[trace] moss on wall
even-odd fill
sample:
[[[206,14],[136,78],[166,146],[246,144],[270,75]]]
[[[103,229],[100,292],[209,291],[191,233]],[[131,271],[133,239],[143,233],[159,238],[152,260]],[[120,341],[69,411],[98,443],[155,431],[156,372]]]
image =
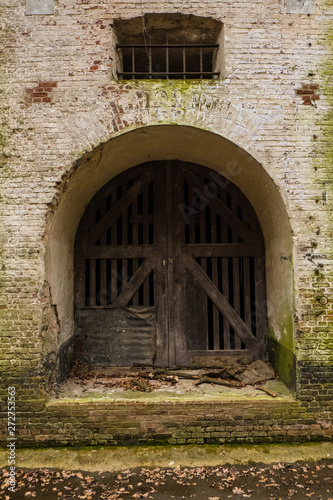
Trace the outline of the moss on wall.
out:
[[[332,181],[333,173],[333,87],[332,83],[333,79],[333,22],[327,22],[327,29],[324,34],[322,42],[324,46],[327,57],[323,64],[319,66],[319,71],[322,81],[322,95],[328,100],[329,108],[324,117],[320,120],[319,124],[321,128],[321,141],[324,154],[320,165],[324,170],[324,179],[322,180]],[[333,0],[328,0],[326,4],[327,13],[332,12],[333,4]],[[327,186],[332,193],[332,182],[331,181]],[[331,221],[333,218],[331,212]]]
[[[296,384],[296,360],[295,353],[290,349],[285,346],[281,343],[276,340],[273,335],[269,334],[268,350],[269,360],[273,365],[278,373],[280,378],[290,389],[295,390]]]
[[[313,261],[313,269],[308,288],[309,294],[308,310],[302,315],[302,324],[298,333],[299,337],[297,359],[297,393],[299,398],[305,401],[319,400],[323,404],[329,404],[331,400],[330,392],[333,385],[332,365],[333,353],[333,345],[331,340],[333,328],[332,313],[333,292],[332,294],[333,272],[332,266],[333,244],[333,85],[333,25],[331,17],[333,2],[329,0],[323,8],[323,33],[319,42],[322,46],[323,62],[318,65],[318,77],[320,84],[320,95],[322,112],[316,124],[320,129],[319,134],[314,136],[313,163],[315,173],[314,184],[319,194],[315,199],[318,218],[323,222],[317,228],[318,239],[311,246],[315,253],[325,255],[321,262]]]
[[[329,15],[326,29],[322,41],[323,47],[327,56],[323,64],[319,65],[319,72],[322,82],[322,88],[321,92],[324,98],[328,103],[328,109],[324,116],[319,120],[321,134],[319,138],[320,146],[320,160],[316,162],[316,170],[319,175],[319,181],[323,190],[323,198],[321,202],[325,207],[325,218],[329,223],[324,230],[332,246],[324,248],[329,260],[332,258],[333,250],[333,158],[333,87],[332,83],[333,79],[333,22],[330,20],[333,8],[333,0],[327,0],[324,12]],[[320,302],[320,307],[323,311],[332,304],[332,298],[326,299],[325,292],[332,286],[333,276],[333,269],[327,265],[320,264],[315,270],[317,286],[314,299],[318,309],[318,299]],[[333,330],[332,319],[327,325]],[[325,300],[320,300],[321,297],[325,297]]]

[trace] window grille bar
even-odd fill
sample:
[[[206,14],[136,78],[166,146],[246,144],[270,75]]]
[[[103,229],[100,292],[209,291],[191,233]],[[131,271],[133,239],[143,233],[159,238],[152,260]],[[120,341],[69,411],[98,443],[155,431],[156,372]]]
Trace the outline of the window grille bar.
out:
[[[153,44],[149,43],[149,46],[142,44],[120,44],[116,47],[121,50],[124,49],[128,55],[128,61],[122,71],[117,72],[119,78],[124,79],[146,78],[151,79],[187,79],[191,78],[196,79],[201,79],[218,78],[220,74],[218,71],[204,71],[204,60],[205,56],[204,49],[208,50],[207,55],[211,58],[214,52],[218,50],[218,44],[186,44],[186,41],[182,44],[168,43],[168,38],[165,44]],[[180,49],[176,53],[183,71],[170,71],[170,69],[179,69],[173,66],[173,60],[170,61],[170,48],[175,49]],[[158,61],[161,53],[161,48],[165,50],[165,61],[163,61],[165,72],[159,68],[159,62],[157,67],[153,69],[153,54]],[[196,49],[196,56],[200,60],[195,64],[192,63],[193,57],[193,53],[189,53],[187,49]],[[145,49],[146,56],[148,57],[148,67],[143,67],[143,52],[139,49]],[[155,49],[160,49],[159,51],[154,52]],[[138,70],[142,67],[143,72]]]
[[[157,72],[150,72],[138,71],[133,73],[132,71],[128,72],[124,71],[117,72],[118,75],[124,75],[129,76],[133,74],[136,75],[143,75],[145,76],[156,75]],[[220,73],[218,72],[203,71],[202,74],[204,76],[209,76],[207,75],[215,76],[219,76]],[[201,75],[200,71],[188,71],[187,70],[186,75]],[[183,71],[173,72],[169,71],[168,75],[179,75],[183,76]],[[158,71],[158,74],[161,75],[166,76],[167,72]]]
[[[169,76],[169,51],[168,36],[166,39],[166,43],[165,47],[166,51],[166,77],[168,80]]]
[[[133,46],[132,49],[132,79],[134,79],[135,71],[135,46]]]
[[[153,48],[162,48],[166,47],[171,48],[184,48],[182,47],[189,48],[218,48],[218,44],[174,44],[168,43],[166,44],[151,44],[150,47]],[[128,48],[146,48],[146,44],[117,44],[116,47],[117,49]]]
[[[152,79],[151,73],[152,75],[152,48],[150,44],[148,52],[149,62],[149,71],[150,75],[149,78]]]

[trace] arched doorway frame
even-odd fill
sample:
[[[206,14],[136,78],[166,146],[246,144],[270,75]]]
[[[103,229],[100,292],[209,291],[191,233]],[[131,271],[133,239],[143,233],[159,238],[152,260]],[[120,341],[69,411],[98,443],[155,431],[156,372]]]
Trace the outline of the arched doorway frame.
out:
[[[251,203],[257,215],[264,236],[266,251],[267,297],[269,332],[271,342],[272,360],[288,385],[292,385],[293,353],[293,297],[292,234],[286,205],[282,199],[281,192],[259,160],[234,143],[218,134],[187,126],[159,125],[161,126],[142,127],[120,135],[100,145],[91,152],[84,155],[68,177],[54,214],[50,222],[47,252],[47,279],[50,285],[53,305],[57,308],[59,323],[59,350],[62,345],[70,346],[73,335],[74,241],[77,228],[86,206],[99,189],[115,176],[133,166],[152,160],[178,159],[199,164],[217,171],[229,179],[241,190]],[[286,367],[286,352],[288,352],[289,360]]]

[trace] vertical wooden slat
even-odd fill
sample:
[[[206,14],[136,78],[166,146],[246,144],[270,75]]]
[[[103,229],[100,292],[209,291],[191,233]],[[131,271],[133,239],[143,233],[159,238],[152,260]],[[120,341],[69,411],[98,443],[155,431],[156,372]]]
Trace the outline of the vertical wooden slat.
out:
[[[123,211],[122,216],[122,244],[124,245],[128,245],[128,209],[127,209]],[[122,259],[121,285],[121,289],[123,289],[126,285],[128,281],[128,259]],[[125,192],[127,184],[126,182],[122,187],[122,191]]]
[[[229,299],[229,285],[228,258],[222,258],[222,292],[224,296],[228,301]],[[226,350],[230,350],[230,326],[226,319],[224,317],[223,319],[223,323],[224,349]]]
[[[234,261],[232,257],[228,257],[228,285],[229,301],[232,306],[234,305],[234,268],[233,270],[234,265]],[[232,227],[226,225],[226,232],[227,234],[226,239],[227,243],[232,243],[234,240],[234,232]],[[230,324],[229,327],[230,348],[233,349],[235,348],[235,333],[233,328]],[[225,199],[227,207],[232,211],[232,199],[229,191],[225,191]]]
[[[106,283],[107,283],[106,263],[106,259],[100,259],[100,281],[99,279],[100,286],[98,292],[97,290],[98,295],[99,303],[102,307],[103,306],[107,304],[107,298],[108,296]]]
[[[181,246],[185,240],[185,222],[178,208],[184,201],[184,182],[181,172],[181,162],[170,163],[168,166],[169,177],[167,185],[169,190],[166,191],[172,195],[171,203],[168,207],[169,220],[168,227],[168,244],[169,260],[168,283],[169,302],[168,303],[170,318],[169,322],[170,326],[170,333],[169,337],[170,349],[170,356],[169,361],[171,365],[175,364],[184,365],[188,362],[187,341],[187,337],[186,324],[186,297],[184,291],[186,288],[186,282],[185,267],[181,250]],[[190,194],[190,203],[192,203],[193,194],[193,190]]]
[[[196,242],[195,235],[195,230],[196,218],[194,204],[195,197],[194,196],[194,187],[189,182],[188,186],[189,192],[189,241],[190,243],[194,243]]]
[[[117,262],[114,258],[111,261],[111,302],[112,304],[118,295],[117,291],[118,285],[117,266]],[[111,228],[111,245],[114,246],[117,244],[117,221],[115,221]],[[112,195],[111,201],[112,205],[117,201],[117,191],[118,190],[114,189]]]
[[[97,277],[97,259],[90,259],[89,273],[90,295],[89,301],[91,306],[94,306],[98,304],[97,297],[98,290],[97,287],[97,278],[99,281],[99,276]],[[93,204],[89,219],[89,226],[92,230],[93,227],[98,221],[101,215],[101,199],[98,202]],[[96,241],[94,241],[94,244],[98,243],[99,239]]]
[[[131,216],[132,224],[132,244],[137,246],[138,242],[138,198],[136,198],[133,202],[131,206],[132,206],[132,212]],[[137,306],[138,304],[139,306],[139,292],[136,292],[134,296],[133,297],[133,305]],[[137,259],[133,259],[133,276],[139,266],[139,260]]]
[[[240,314],[240,285],[239,262],[239,258],[233,258],[233,307],[239,316]],[[239,336],[238,337],[237,332],[235,332],[235,349],[241,349],[241,340]]]
[[[166,171],[165,170],[155,173],[153,181],[153,209],[154,231],[154,243],[158,257],[154,271],[154,302],[156,306],[156,365],[169,366],[169,345],[168,341],[169,321],[167,270],[167,220],[165,207],[167,203],[166,196]]]
[[[143,191],[143,208],[142,212],[143,236],[143,244],[149,244],[149,208],[148,191],[149,187],[147,183],[147,185]],[[143,305],[148,306],[149,304],[149,278],[148,276],[143,285]]]
[[[178,220],[177,216],[174,213],[174,208],[175,204],[178,199],[178,192],[174,190],[175,183],[173,178],[174,170],[171,161],[166,161],[166,201],[165,206],[167,230],[167,285],[168,289],[167,294],[167,302],[169,321],[168,343],[169,347],[169,364],[174,366],[176,358],[176,348],[181,330],[179,326],[178,317],[179,311],[174,309],[176,306],[178,295],[177,283],[182,277],[174,276],[175,271],[174,264],[177,264],[177,251],[174,245],[174,238],[178,232],[177,228],[174,225],[174,221]],[[174,278],[177,278],[176,282],[174,282]],[[181,307],[180,302],[178,307]],[[174,296],[176,292],[177,297]]]
[[[86,263],[83,257],[82,246],[82,242],[85,242],[90,230],[92,229],[96,222],[96,212],[100,206],[100,199],[91,202],[88,212],[84,214],[84,216],[80,224],[76,238],[75,260],[76,280],[77,280],[75,288],[75,303],[76,307],[84,307],[89,301],[89,305],[96,305],[96,291],[94,297],[93,304],[91,304],[91,282],[90,269],[92,266],[96,266],[96,262],[93,260],[87,263],[89,267],[89,290],[86,281]],[[96,281],[94,278],[94,290],[96,290]],[[94,241],[90,243],[97,243]]]
[[[96,304],[96,260],[91,258],[90,263],[90,298],[89,303],[90,301],[90,306],[95,306]]]
[[[106,263],[106,259],[100,259],[99,268],[99,290],[97,290],[97,299],[98,299],[97,303],[102,306],[107,304],[107,280]],[[107,209],[106,204],[106,196],[101,200],[101,218],[105,214]],[[101,235],[100,240],[100,245],[106,245],[106,235],[107,227],[105,227]]]
[[[207,295],[203,291],[201,287],[197,282],[195,278],[192,274],[187,272],[186,275],[186,328],[187,348],[190,350],[208,350],[207,339],[207,335],[204,334],[207,330]]]
[[[155,226],[154,203],[154,183],[156,184],[153,177],[152,181],[148,187],[148,212],[149,216],[148,231],[148,244],[155,244]],[[156,272],[157,271],[153,270],[149,278],[149,305],[154,307],[155,303],[155,292],[154,294],[155,286]]]
[[[215,305],[213,307],[213,325],[214,345],[214,349],[216,350],[220,349],[220,329],[219,322],[220,314]],[[212,244],[217,243],[217,227],[216,229],[217,221],[217,217],[214,211],[211,210],[211,240]],[[218,258],[212,258],[212,280],[214,284],[218,287]]]
[[[209,331],[209,321],[208,316],[209,312],[208,303],[210,300],[207,296],[204,302],[204,307],[205,309],[203,313],[206,320],[204,323],[204,329],[201,334],[205,340],[206,349],[209,349],[211,343],[210,336],[213,340],[214,333]],[[200,243],[206,243],[206,207],[204,202],[199,198],[199,207],[200,213],[199,218],[200,224],[199,222],[200,236]],[[201,258],[201,266],[207,274],[207,258]],[[203,188],[204,186],[204,180],[203,182]]]
[[[249,266],[250,266],[248,257],[244,257],[243,259],[244,275],[244,320],[247,325],[252,332],[251,317],[251,312],[250,289],[250,270]]]

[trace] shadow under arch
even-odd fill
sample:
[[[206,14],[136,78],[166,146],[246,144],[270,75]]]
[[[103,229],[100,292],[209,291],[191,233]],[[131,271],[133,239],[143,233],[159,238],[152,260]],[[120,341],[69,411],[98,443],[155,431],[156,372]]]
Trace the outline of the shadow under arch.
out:
[[[64,373],[63,360],[68,359],[72,346],[74,330],[73,309],[74,271],[74,244],[77,229],[86,207],[95,194],[111,179],[122,172],[136,165],[150,161],[178,159],[207,167],[220,173],[235,184],[245,195],[255,210],[265,240],[269,350],[271,359],[282,380],[290,387],[294,387],[293,319],[294,301],[293,294],[292,233],[286,206],[277,186],[259,161],[235,144],[221,136],[198,128],[175,125],[161,125],[139,128],[119,135],[102,144],[82,157],[69,173],[64,183],[62,193],[56,201],[56,206],[50,219],[47,246],[47,279],[51,289],[52,303],[56,307],[59,320],[58,353],[60,372]]]

